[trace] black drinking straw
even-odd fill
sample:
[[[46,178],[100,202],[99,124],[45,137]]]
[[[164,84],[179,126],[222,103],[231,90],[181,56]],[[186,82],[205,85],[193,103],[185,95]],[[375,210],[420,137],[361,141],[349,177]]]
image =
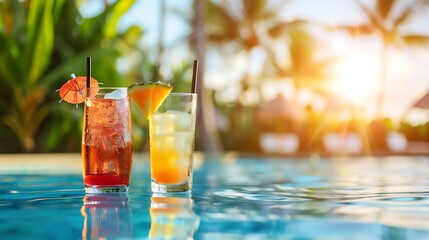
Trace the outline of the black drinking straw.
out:
[[[87,69],[85,70],[87,70],[86,75],[86,84],[87,90],[88,92],[90,87],[91,71],[91,57],[87,57],[86,65]]]
[[[198,60],[194,60],[193,64],[193,68],[192,83],[191,93],[196,93],[197,80],[198,66]]]

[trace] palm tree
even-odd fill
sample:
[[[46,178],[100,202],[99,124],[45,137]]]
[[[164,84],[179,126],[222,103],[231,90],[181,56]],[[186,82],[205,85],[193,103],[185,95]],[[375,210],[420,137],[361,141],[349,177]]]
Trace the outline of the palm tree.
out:
[[[263,0],[243,0],[238,12],[231,7],[237,7],[237,3],[231,4],[224,2],[217,4],[209,2],[208,7],[210,13],[208,17],[208,40],[211,44],[224,46],[228,44],[236,46],[237,52],[242,51],[249,52],[256,47],[263,48],[268,57],[264,65],[267,72],[261,73],[265,76],[273,76],[282,78],[289,77],[294,81],[296,88],[307,87],[317,91],[323,91],[321,82],[326,76],[326,67],[333,62],[333,59],[328,59],[316,60],[315,56],[317,44],[314,38],[305,28],[308,22],[300,19],[285,22],[278,18],[278,9],[282,8],[289,1],[278,2],[278,5],[270,5],[271,1]],[[249,77],[244,75],[241,88],[244,93],[253,83],[249,82]],[[279,42],[286,46],[287,52],[279,51],[274,41]],[[278,60],[278,55],[286,56],[290,57],[288,63],[280,63]],[[258,82],[256,88],[263,83]]]
[[[266,25],[277,20],[278,10],[287,2],[273,2],[266,0],[243,0],[241,1],[206,1],[206,7],[207,11],[206,32],[207,42],[213,47],[220,47],[219,50],[226,46],[231,50],[227,55],[243,53],[250,57],[250,54],[255,48],[264,49],[263,41],[266,34]],[[248,65],[246,73],[239,82],[239,96],[232,109],[230,119],[234,134],[228,133],[227,139],[236,144],[243,140],[247,146],[251,146],[251,139],[256,131],[248,131],[253,125],[254,106],[245,106],[243,101],[250,92],[259,94],[258,98],[262,100],[261,93],[261,81],[257,81],[249,75],[250,65]],[[248,64],[250,63],[250,59],[248,59]],[[235,135],[236,139],[233,139]]]
[[[304,21],[283,22],[279,21],[278,11],[290,1],[249,0],[235,1],[201,1],[195,0],[194,5],[195,14],[191,20],[188,16],[191,14],[176,9],[175,13],[193,25],[191,34],[187,38],[191,48],[195,50],[200,61],[200,73],[204,72],[206,46],[222,50],[225,46],[228,50],[228,55],[244,53],[248,55],[256,48],[262,49],[270,56],[264,64],[262,76],[267,76],[273,72],[282,77],[291,77],[298,82],[296,86],[308,86],[307,82],[311,82],[315,78],[319,79],[321,74],[320,70],[325,63],[321,62],[315,63],[312,59],[314,55],[313,39],[301,28]],[[213,96],[203,86],[203,75],[199,75],[199,81],[198,90],[203,108],[199,108],[205,114],[200,114],[199,126],[197,130],[202,143],[207,146],[200,146],[204,150],[211,150],[213,145],[219,145],[217,130],[215,130]],[[263,78],[257,81],[249,75],[244,75],[239,83],[240,95],[233,109],[223,110],[232,112],[231,122],[236,131],[247,132],[252,125],[253,107],[245,107],[240,101],[249,91],[260,93]],[[277,50],[272,48],[267,38],[284,38],[287,31],[291,31],[290,53],[294,65],[290,69],[286,66],[281,66],[275,62],[274,54]],[[285,40],[283,44],[289,44]],[[311,71],[307,70],[311,65]]]
[[[266,50],[264,40],[266,33],[270,26],[270,23],[277,21],[278,11],[286,2],[279,2],[274,5],[270,5],[270,1],[266,0],[243,0],[234,2],[226,1],[219,2],[211,1],[207,1],[207,24],[206,33],[208,42],[213,47],[218,47],[222,48],[226,46],[233,50],[235,54],[244,53],[248,56],[254,49],[259,48]],[[241,95],[245,95],[248,90],[252,88],[258,88],[258,82],[253,81],[249,75],[245,73],[240,82],[240,89]]]
[[[314,42],[312,38],[302,27],[305,22],[297,20],[290,22],[281,22],[278,17],[279,9],[283,7],[288,1],[278,2],[274,2],[266,0],[245,0],[236,2],[220,1],[207,1],[205,6],[206,10],[206,27],[205,34],[207,43],[212,47],[220,47],[220,50],[227,45],[230,55],[233,48],[232,54],[244,53],[249,56],[252,51],[257,48],[261,49],[269,56],[267,60],[264,64],[264,69],[261,75],[268,76],[274,72],[275,76],[290,77],[296,82],[298,87],[305,86],[309,86],[308,82],[314,82],[314,79],[320,79],[323,74],[321,69],[326,65],[326,62],[316,62],[313,60],[314,56]],[[240,95],[231,112],[231,122],[236,131],[242,130],[243,133],[248,133],[249,127],[253,126],[253,108],[244,106],[240,100],[244,98],[248,92],[253,91],[261,95],[260,89],[263,81],[255,81],[255,78],[245,73],[240,82]],[[275,55],[277,50],[271,46],[270,38],[276,38],[289,46],[292,66],[282,66],[277,63]],[[198,32],[194,31],[190,36],[198,36]],[[204,46],[198,51],[203,53]],[[283,40],[290,38],[289,42]],[[262,100],[262,95],[258,97]]]
[[[275,49],[269,48],[271,57],[270,62],[274,67],[278,76],[291,78],[295,85],[295,89],[308,88],[316,92],[325,92],[324,80],[327,79],[328,75],[326,71],[328,66],[334,62],[335,58],[316,59],[317,45],[316,40],[304,27],[307,23],[303,21],[296,21],[291,24],[278,23],[277,25],[270,29],[269,34],[272,39],[276,40],[280,39],[284,44],[288,44],[287,52],[279,52]],[[279,63],[276,59],[276,55],[289,55],[289,63]]]
[[[159,71],[165,48],[162,43],[165,27],[164,25],[166,14],[174,13],[190,24],[192,30],[190,34],[183,39],[179,39],[179,41],[185,40],[189,47],[195,54],[198,61],[198,77],[197,92],[199,95],[196,132],[196,149],[211,152],[219,151],[222,149],[215,121],[215,112],[213,103],[209,92],[204,87],[204,79],[206,38],[204,30],[206,15],[206,1],[196,0],[193,3],[193,7],[192,12],[183,12],[183,10],[172,8],[167,8],[165,0],[161,2],[160,24],[161,24],[160,34],[158,37],[158,59],[153,69],[155,81],[160,76]],[[174,73],[172,79],[168,80],[173,83],[185,80],[185,74],[192,65],[191,61],[185,63],[177,69],[173,69]],[[185,84],[177,84],[174,91],[190,91]]]
[[[204,74],[205,68],[206,46],[206,41],[204,25],[206,16],[205,2],[200,0],[195,0],[194,3],[195,14],[192,20],[193,33],[191,35],[190,42],[195,50],[199,64],[197,91],[199,94],[197,122],[198,122],[197,134],[201,141],[199,148],[205,151],[209,151],[213,152],[220,151],[222,148],[218,132],[215,121],[215,112],[214,105],[208,92],[204,87]]]
[[[387,77],[387,67],[388,51],[390,47],[399,47],[425,44],[429,43],[429,36],[414,33],[410,34],[403,31],[404,28],[411,18],[420,10],[423,5],[429,2],[426,0],[420,0],[408,1],[406,6],[401,10],[399,14],[393,13],[393,8],[401,1],[397,0],[377,0],[376,3],[375,8],[371,8],[357,0],[355,0],[359,7],[365,14],[367,18],[367,22],[356,26],[340,26],[335,28],[345,30],[353,36],[370,35],[376,35],[382,40],[382,46],[380,58],[380,65],[378,89],[378,94],[376,102],[377,115],[380,117],[384,102],[385,88]]]

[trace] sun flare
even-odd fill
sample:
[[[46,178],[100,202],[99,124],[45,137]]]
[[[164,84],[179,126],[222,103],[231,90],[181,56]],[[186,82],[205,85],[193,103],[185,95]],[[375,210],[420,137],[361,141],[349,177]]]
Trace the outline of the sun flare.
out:
[[[376,90],[377,86],[378,72],[378,59],[375,55],[361,54],[353,54],[337,62],[333,67],[333,78],[332,91],[344,99],[358,105],[368,101],[368,98],[372,96]]]

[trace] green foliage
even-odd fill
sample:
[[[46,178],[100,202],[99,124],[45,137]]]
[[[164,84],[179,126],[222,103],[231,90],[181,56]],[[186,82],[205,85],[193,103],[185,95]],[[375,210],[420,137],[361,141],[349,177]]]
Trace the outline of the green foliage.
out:
[[[191,91],[192,79],[192,67],[191,62],[187,62],[172,69],[172,71],[171,78],[167,80],[174,86],[173,92],[189,92]]]
[[[47,90],[45,85],[38,84],[38,81],[46,70],[53,50],[53,32],[54,26],[51,11],[55,14],[53,6],[53,1],[32,1],[26,5],[13,1],[4,2],[0,3],[3,14],[4,12],[2,31],[0,35],[0,41],[3,47],[0,57],[4,62],[0,69],[0,78],[3,85],[2,92],[3,99],[9,99],[9,101],[2,101],[1,105],[2,111],[2,115],[1,122],[10,128],[16,134],[24,149],[31,150],[34,146],[34,137],[39,126],[48,114],[49,109],[41,103],[45,96]]]
[[[239,35],[238,30],[235,26],[238,25],[237,21],[232,17],[226,8],[221,5],[216,4],[211,1],[207,1],[206,8],[205,12],[207,13],[206,19],[207,17],[208,23],[206,29],[207,38],[210,43],[221,44],[237,40]]]
[[[412,141],[416,141],[429,142],[429,121],[424,124],[417,125],[415,126],[407,122],[401,122],[400,129],[406,136],[408,140]]]
[[[403,6],[400,11],[394,13],[394,7],[399,4],[399,0],[377,0],[375,9],[373,9],[364,4],[360,1],[356,1],[362,11],[366,16],[367,22],[357,26],[336,26],[336,29],[341,29],[345,30],[353,35],[357,33],[361,35],[374,34],[374,33],[379,34],[386,45],[400,46],[403,42],[407,43],[407,38],[410,39],[414,43],[427,43],[429,38],[427,35],[415,34],[409,35],[403,31],[404,27],[414,15],[417,15],[419,10],[424,7],[425,1],[416,1],[410,2]]]
[[[377,10],[382,18],[386,18],[389,14],[391,12],[392,6],[395,1],[393,0],[377,0],[376,6],[377,8]]]
[[[238,48],[239,49],[243,49],[247,51],[261,44],[261,39],[257,32],[258,24],[275,19],[277,15],[277,10],[285,3],[281,2],[273,5],[266,0],[246,0],[244,1],[239,1],[232,4],[228,1],[224,2],[207,1],[206,4],[207,22],[206,33],[209,42],[217,44],[236,43]]]
[[[122,33],[117,33],[117,24],[119,20],[135,1],[119,1],[105,6],[105,10],[92,18],[83,18],[75,1],[57,0],[35,1],[27,1],[11,0],[9,1],[0,1],[0,58],[2,62],[0,66],[0,82],[3,86],[0,90],[0,128],[2,140],[9,140],[0,148],[0,152],[11,151],[74,151],[80,148],[81,110],[71,105],[63,104],[58,105],[59,96],[54,92],[67,80],[72,72],[81,75],[85,75],[85,57],[90,55],[93,59],[93,76],[105,85],[128,86],[131,80],[125,81],[118,71],[116,65],[119,58],[137,47],[137,39],[128,36],[142,34],[141,30],[134,27]]]

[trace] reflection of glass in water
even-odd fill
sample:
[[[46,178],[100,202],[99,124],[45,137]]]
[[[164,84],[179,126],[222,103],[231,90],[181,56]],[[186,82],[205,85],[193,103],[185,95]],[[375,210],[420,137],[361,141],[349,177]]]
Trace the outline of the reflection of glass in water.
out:
[[[86,195],[83,200],[83,205],[81,209],[81,213],[84,218],[84,226],[82,232],[82,239],[132,239],[133,235],[132,219],[132,215],[129,203],[128,193],[121,193],[118,194]]]
[[[151,206],[150,210],[151,222],[151,227],[149,233],[149,239],[193,239],[193,236],[199,226],[200,221],[200,217],[193,212],[193,200],[189,197],[182,197],[174,196],[174,197],[158,195],[153,195],[151,199]]]

